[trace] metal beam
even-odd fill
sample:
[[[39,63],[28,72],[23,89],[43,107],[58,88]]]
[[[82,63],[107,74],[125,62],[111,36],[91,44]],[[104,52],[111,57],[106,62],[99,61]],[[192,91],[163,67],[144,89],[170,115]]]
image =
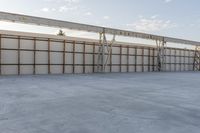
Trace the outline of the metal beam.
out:
[[[140,38],[145,39],[158,40],[163,41],[163,37],[165,42],[170,42],[175,43],[186,44],[191,45],[200,46],[200,42],[192,41],[181,39],[172,38],[168,37],[161,36],[150,34],[143,33],[130,31],[116,29],[103,27],[91,25],[77,23],[64,21],[52,19],[43,18],[39,17],[30,16],[18,14],[9,13],[5,12],[0,12],[0,20],[7,21],[22,23],[39,25],[52,27],[65,28],[69,29],[85,31],[89,32],[100,33],[110,34],[118,36],[123,36]]]
[[[174,38],[168,37],[164,37],[164,41],[167,42],[176,43],[183,44],[187,44],[196,46],[200,46],[200,42],[193,41],[181,39]]]
[[[193,69],[193,71],[200,71],[200,47],[196,46],[194,56]]]
[[[156,41],[157,51],[157,71],[165,71],[166,69],[166,58],[165,60],[166,51],[165,46],[166,48],[166,43],[163,39],[163,41]]]

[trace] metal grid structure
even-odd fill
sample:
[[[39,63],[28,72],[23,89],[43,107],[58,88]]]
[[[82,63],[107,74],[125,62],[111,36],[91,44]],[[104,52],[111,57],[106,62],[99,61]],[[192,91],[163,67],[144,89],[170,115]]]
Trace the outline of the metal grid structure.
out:
[[[194,61],[193,68],[194,71],[200,71],[200,50],[199,46],[196,46],[195,51]]]
[[[89,73],[99,72],[98,67],[99,43],[95,42],[91,42],[72,40],[64,40],[49,38],[28,37],[24,36],[8,35],[0,34],[0,74],[4,75],[3,70],[8,66],[13,66],[17,69],[17,73],[13,74],[24,74],[23,67],[30,66],[31,68],[31,74],[42,74],[37,71],[39,66],[46,66],[47,70],[46,74],[50,74],[53,73],[52,70],[53,67],[58,67],[62,70],[58,73]],[[109,44],[108,47],[113,49],[109,53],[105,53],[109,58],[105,67],[105,72],[150,72],[157,71],[157,60],[158,52],[156,47],[140,46],[112,44]],[[165,55],[166,61],[162,64],[169,67],[165,71],[192,71],[193,62],[190,61],[194,59],[194,50],[170,48],[165,47],[166,52]],[[16,52],[13,56],[13,58],[16,58],[16,62],[11,63],[5,62],[5,58],[11,57],[12,55],[8,55],[9,51]],[[14,40],[18,43],[15,43],[16,47],[12,48],[3,43],[7,40]],[[30,56],[27,60],[32,60],[32,62],[28,61],[24,61],[24,56],[26,52]],[[55,63],[55,59],[58,57],[54,54],[60,54],[59,58],[61,61],[59,63]],[[42,61],[37,61],[42,58],[41,53],[43,53],[48,56]],[[26,48],[28,44],[26,41],[31,41],[31,48]],[[53,48],[56,42],[60,48],[56,50]],[[41,45],[45,45],[46,48],[42,48]],[[90,64],[86,61],[90,59]],[[76,71],[81,68],[81,72]],[[15,42],[10,43],[11,46]],[[68,71],[70,66],[70,70],[72,71]],[[71,47],[71,49],[68,48]]]
[[[100,37],[98,47],[98,51],[97,56],[98,54],[97,71],[100,72],[106,72],[106,67],[108,64],[108,59],[113,57],[112,56],[112,44],[113,44],[115,40],[115,36],[123,36],[140,38],[145,39],[154,40],[156,44],[156,50],[153,51],[157,51],[156,62],[154,70],[159,71],[166,71],[166,64],[167,66],[166,57],[166,44],[169,43],[175,43],[191,45],[198,47],[200,46],[200,42],[174,38],[155,35],[143,33],[129,31],[116,29],[109,28],[83,24],[69,22],[51,19],[37,17],[18,14],[8,13],[4,12],[0,12],[0,20],[7,21],[23,23],[40,25],[54,27],[64,28],[78,30],[92,32],[101,34],[100,35]],[[193,56],[194,60],[193,65],[193,70],[200,70],[199,67],[199,54],[198,50],[194,50],[196,51],[194,55]],[[110,34],[114,36],[111,44],[108,44],[106,37],[107,34]],[[50,44],[51,40],[48,40],[49,44],[48,51],[50,51]],[[120,45],[120,54],[122,54],[122,49]],[[18,53],[20,53],[20,45],[18,48]],[[77,42],[74,41],[73,44],[75,46]],[[122,59],[120,56],[120,64]],[[50,60],[48,60],[48,64],[50,64]],[[18,59],[18,62],[20,62],[20,59]],[[140,65],[144,66],[144,63]],[[128,51],[127,49],[128,53],[129,55],[129,49]],[[128,63],[126,63],[130,65],[132,64]],[[20,40],[19,38],[19,42],[20,44]],[[153,53],[154,55],[155,57],[155,53]],[[142,61],[143,63],[143,59],[142,57]],[[73,65],[75,64],[73,61]],[[142,52],[144,52],[143,49]],[[127,59],[129,58],[128,56]],[[143,71],[143,66],[142,69]]]

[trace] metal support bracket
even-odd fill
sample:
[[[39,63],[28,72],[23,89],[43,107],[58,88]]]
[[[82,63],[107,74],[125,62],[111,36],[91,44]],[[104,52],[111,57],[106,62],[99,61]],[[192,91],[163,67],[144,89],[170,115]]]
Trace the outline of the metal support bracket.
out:
[[[157,66],[157,71],[166,71],[166,58],[165,54],[166,56],[166,51],[165,47],[166,43],[164,40],[164,39],[163,37],[163,41],[158,40],[156,41],[157,53],[157,61],[156,68]]]
[[[100,72],[106,72],[106,67],[108,64],[108,60],[111,55],[112,45],[113,45],[115,41],[115,37],[117,36],[113,35],[113,38],[111,42],[109,43],[107,40],[106,36],[105,31],[101,33],[100,32],[99,42],[98,57],[97,71]]]
[[[200,46],[196,46],[195,49],[194,57],[193,68],[194,71],[200,71]]]

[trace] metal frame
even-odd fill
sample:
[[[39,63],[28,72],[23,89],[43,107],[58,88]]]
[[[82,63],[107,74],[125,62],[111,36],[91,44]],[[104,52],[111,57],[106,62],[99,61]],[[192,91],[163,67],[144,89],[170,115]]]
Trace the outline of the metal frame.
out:
[[[196,71],[200,71],[200,47],[198,46],[196,46],[195,50],[194,59],[193,70]]]
[[[0,20],[5,21],[15,22],[22,23],[39,25],[53,27],[64,28],[78,30],[92,32],[97,33],[112,34],[110,35],[122,36],[133,37],[147,39],[154,40],[158,40],[163,41],[163,37],[165,42],[170,42],[174,43],[187,44],[191,45],[200,46],[200,42],[187,40],[174,38],[161,36],[150,34],[143,33],[130,31],[117,29],[110,28],[98,26],[83,24],[65,21],[58,20],[45,18],[31,16],[19,14],[10,13],[4,12],[0,12]]]
[[[45,18],[31,16],[19,14],[10,13],[4,12],[0,12],[0,20],[4,21],[8,21],[22,23],[39,25],[53,27],[64,28],[76,30],[98,33],[100,34],[99,42],[98,59],[97,71],[100,72],[105,72],[106,66],[108,65],[108,61],[109,57],[111,57],[112,46],[115,41],[115,36],[121,36],[134,37],[138,38],[154,40],[156,41],[157,51],[157,63],[156,68],[157,66],[157,71],[165,71],[166,69],[165,60],[166,62],[165,56],[166,52],[165,50],[165,46],[167,42],[185,44],[192,45],[198,47],[200,47],[200,42],[187,40],[161,36],[150,34],[143,33],[124,30],[110,28],[98,26],[83,24],[77,23],[58,20]],[[194,65],[193,63],[194,70],[200,70],[200,66],[196,66],[198,65],[195,65],[200,63],[196,60],[199,60],[200,56],[199,49],[198,51],[196,50],[194,57]],[[113,35],[113,39],[109,45],[106,37],[107,33]]]
[[[157,53],[157,63],[156,68],[157,66],[157,71],[165,71],[166,69],[166,64],[165,66],[166,62],[166,49],[165,51],[166,42],[165,42],[163,37],[163,41],[159,41],[159,40],[156,41]]]
[[[1,51],[2,47],[2,35],[0,33],[0,76],[2,72],[1,61],[2,63],[2,58],[1,53],[2,55],[2,49]]]
[[[109,43],[107,40],[105,32],[103,32],[99,34],[99,44],[98,55],[97,70],[99,72],[105,72],[106,70],[106,66],[108,65],[108,61],[111,56],[112,50],[112,46],[115,42],[115,35],[113,35],[113,38],[111,42]]]
[[[93,68],[97,67],[97,63],[95,63],[95,56],[97,56],[99,51],[95,51],[95,47],[99,46],[98,45],[97,43],[85,42],[86,41],[80,42],[73,40],[56,40],[49,38],[43,39],[45,38],[36,38],[38,37],[27,38],[23,36],[15,36],[5,35],[0,34],[0,40],[5,39],[20,39],[17,41],[21,42],[23,40],[32,40],[34,43],[34,48],[32,49],[26,49],[21,47],[19,48],[5,48],[4,46],[0,47],[0,51],[4,52],[7,51],[15,51],[20,53],[25,51],[35,53],[33,56],[34,60],[33,63],[29,63],[27,64],[20,62],[9,64],[11,63],[5,64],[7,63],[0,62],[0,67],[9,66],[33,66],[33,74],[37,74],[36,67],[39,66],[55,66],[55,65],[63,67],[68,66],[75,68],[78,66],[85,67],[91,66],[93,71],[94,72],[98,72]],[[107,66],[113,66],[121,68],[121,72],[122,72],[122,68],[128,67],[132,67],[132,70],[134,70],[133,66],[134,68],[135,66],[135,72],[138,72],[137,67],[141,67],[142,69],[150,67],[153,67],[151,68],[158,67],[153,63],[155,58],[157,58],[156,54],[156,49],[151,47],[143,47],[127,45],[122,45],[114,44],[112,47],[118,48],[121,52],[116,53],[112,53],[112,56],[116,55],[121,57],[123,56],[127,56],[127,60],[128,62],[128,57],[136,62],[128,63],[122,63],[122,61],[118,64],[107,64]],[[52,52],[59,53],[64,54],[62,55],[72,54],[74,55],[72,64],[70,64],[66,61],[59,64],[55,64],[53,63],[49,60],[50,63],[42,64],[36,62],[36,54],[37,52],[41,52],[52,53]],[[49,44],[53,43],[54,42],[60,42],[60,45],[68,47],[68,42],[69,44],[74,46],[72,51],[64,50],[64,47],[60,50],[52,50],[51,48],[44,50],[40,50],[35,48],[40,44],[36,43],[39,41],[44,41],[49,42]],[[94,61],[89,64],[85,62],[76,63],[76,60],[75,55],[79,55],[83,55],[83,58],[85,58],[84,55],[89,55],[93,56],[90,58]],[[85,46],[83,45],[90,46],[92,50],[93,48],[93,52],[85,51],[80,52],[76,51],[75,46],[76,45],[83,47]],[[186,56],[182,55],[177,55],[165,54],[166,57],[175,57],[178,59],[182,58],[194,59],[194,55],[190,55]],[[192,66],[193,64],[192,62],[176,63],[168,62],[167,64],[165,61],[165,65],[172,65],[170,64],[182,66],[186,65],[188,66]],[[148,64],[142,64],[144,63],[138,64],[137,60],[140,58],[145,58],[151,58],[153,62],[148,62]],[[168,49],[172,49],[177,51],[180,50],[186,50],[184,49],[167,48],[165,44],[165,50]],[[148,55],[150,54],[148,53],[145,54],[144,50],[147,51],[149,50],[153,52],[152,55]],[[129,49],[130,51],[126,53],[122,53],[122,49]],[[143,54],[138,54],[138,52],[137,52],[139,49],[143,51]],[[187,50],[185,51],[192,52],[196,52],[193,50]],[[145,69],[145,71],[148,70],[149,72],[154,70]],[[107,52],[106,54],[105,52],[105,56],[108,56]],[[21,74],[20,70],[19,68],[19,74]],[[51,73],[51,69],[50,72],[48,73]],[[199,65],[199,63],[196,64]],[[73,72],[75,72],[74,69]]]

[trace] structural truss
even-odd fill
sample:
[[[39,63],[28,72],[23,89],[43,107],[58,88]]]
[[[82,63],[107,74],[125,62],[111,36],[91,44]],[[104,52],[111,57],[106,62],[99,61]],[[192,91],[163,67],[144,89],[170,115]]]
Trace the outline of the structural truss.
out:
[[[123,30],[110,28],[91,25],[76,23],[58,20],[31,16],[10,13],[4,12],[0,12],[0,20],[14,22],[22,23],[39,25],[44,26],[54,27],[70,29],[84,31],[98,33],[100,34],[100,38],[99,42],[100,46],[99,47],[98,68],[99,72],[105,72],[105,68],[107,64],[108,56],[109,58],[109,53],[112,49],[112,43],[114,43],[115,37],[116,36],[136,37],[137,38],[155,40],[157,45],[157,49],[158,53],[157,58],[158,56],[157,63],[157,70],[160,71],[164,71],[165,69],[165,65],[164,67],[165,61],[165,47],[166,43],[177,43],[191,45],[198,47],[200,46],[200,42],[181,39],[174,38],[143,33],[130,31]],[[108,34],[115,36],[111,44],[108,44],[106,37],[107,33]],[[194,68],[196,68],[195,64],[196,64],[197,55],[199,55],[197,50],[197,52],[194,56],[195,61],[194,62]]]

